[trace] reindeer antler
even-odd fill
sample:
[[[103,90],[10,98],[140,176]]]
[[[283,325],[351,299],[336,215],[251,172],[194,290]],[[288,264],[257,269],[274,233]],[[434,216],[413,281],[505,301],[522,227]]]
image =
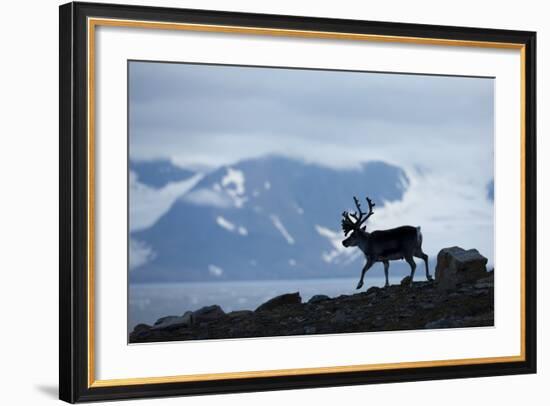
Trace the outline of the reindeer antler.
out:
[[[346,236],[350,232],[356,229],[355,224],[357,223],[353,221],[352,221],[350,217],[350,214],[346,211],[345,210],[342,214],[343,218],[341,222],[342,228]]]
[[[366,198],[369,208],[369,212],[365,214],[362,210],[358,199],[354,196],[353,198],[358,212],[348,213],[350,212],[344,211],[342,214],[343,218],[341,224],[345,235],[354,230],[358,230],[365,221],[374,213],[373,208],[375,205],[370,198]]]
[[[373,209],[375,205],[369,197],[366,197],[367,202],[369,206],[369,212],[365,218],[364,221],[366,221],[373,213],[374,215]]]

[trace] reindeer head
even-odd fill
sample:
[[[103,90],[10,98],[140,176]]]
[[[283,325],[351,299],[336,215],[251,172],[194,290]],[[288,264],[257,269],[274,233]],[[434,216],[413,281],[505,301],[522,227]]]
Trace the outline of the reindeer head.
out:
[[[367,213],[362,212],[359,201],[356,197],[353,197],[356,207],[358,211],[351,213],[344,211],[342,214],[343,218],[341,224],[346,237],[347,237],[342,243],[344,247],[357,246],[359,243],[361,235],[363,234],[366,228],[363,224],[373,213],[373,207],[376,205],[367,197],[366,199],[369,206],[369,212]],[[347,236],[351,231],[351,235]]]

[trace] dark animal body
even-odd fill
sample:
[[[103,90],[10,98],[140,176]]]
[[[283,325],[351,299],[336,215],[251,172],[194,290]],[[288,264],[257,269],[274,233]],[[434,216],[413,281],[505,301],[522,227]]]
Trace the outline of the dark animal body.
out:
[[[361,211],[359,201],[354,197],[355,202],[358,212],[351,213],[343,212],[342,228],[346,235],[352,233],[342,243],[345,247],[356,246],[362,251],[366,259],[357,288],[362,288],[365,273],[377,262],[383,262],[387,287],[389,283],[389,261],[405,259],[411,268],[410,283],[412,284],[416,267],[414,256],[425,261],[426,279],[432,280],[429,270],[428,257],[422,250],[422,235],[420,227],[404,226],[386,230],[378,230],[370,233],[366,231],[366,227],[361,225],[373,214],[374,203],[368,198],[369,212],[365,213]]]
[[[410,226],[403,226],[386,230],[378,230],[371,233],[370,234],[365,232],[365,236],[368,240],[377,241],[384,241],[386,244],[380,245],[367,243],[367,248],[371,248],[369,254],[378,260],[381,261],[385,259],[391,260],[396,259],[404,259],[404,253],[409,245],[416,244],[422,237],[419,228]]]

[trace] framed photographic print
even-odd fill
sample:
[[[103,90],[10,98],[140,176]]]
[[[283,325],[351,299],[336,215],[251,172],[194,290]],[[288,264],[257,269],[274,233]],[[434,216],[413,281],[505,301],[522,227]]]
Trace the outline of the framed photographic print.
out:
[[[533,32],[85,3],[68,3],[60,8],[60,398],[68,402],[299,388],[529,373],[536,372],[536,247],[535,36]]]

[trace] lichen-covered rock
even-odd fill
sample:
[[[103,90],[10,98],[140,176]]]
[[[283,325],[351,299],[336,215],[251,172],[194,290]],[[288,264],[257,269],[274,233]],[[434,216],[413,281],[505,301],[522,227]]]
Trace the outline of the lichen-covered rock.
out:
[[[424,327],[424,328],[428,329],[449,328],[455,327],[456,321],[451,318],[443,318],[437,320],[428,322]]]
[[[330,299],[329,296],[320,294],[321,295],[315,295],[311,297],[308,301],[308,303],[313,304],[317,303]]]
[[[298,291],[294,293],[284,294],[273,298],[264,303],[257,308],[256,311],[257,312],[272,310],[280,306],[296,304],[301,304],[302,300]]]
[[[189,311],[182,316],[168,316],[158,319],[154,326],[150,330],[166,330],[177,329],[183,327],[188,327],[192,325],[194,321],[193,313]]]
[[[341,310],[337,310],[334,315],[329,321],[330,323],[339,324],[344,324],[350,321],[349,320],[349,319],[345,312]]]
[[[240,310],[236,311],[233,311],[227,314],[227,316],[231,319],[241,319],[249,316],[253,314],[253,311],[249,310]]]
[[[208,323],[218,319],[221,317],[225,316],[225,313],[220,306],[216,305],[212,305],[210,306],[206,306],[194,312],[193,313],[193,318],[195,323]]]
[[[442,290],[450,290],[455,289],[457,285],[466,282],[474,281],[488,276],[486,269],[487,259],[475,249],[466,250],[456,247],[445,248],[440,251],[437,257],[437,262],[435,276],[438,288]]]
[[[376,286],[371,286],[366,292],[367,296],[372,295],[376,295],[382,289]]]
[[[482,278],[462,283],[450,291],[438,289],[434,283],[423,281],[414,282],[413,287],[396,285],[359,293],[329,298],[317,303],[302,303],[299,293],[283,295],[264,303],[262,311],[239,310],[225,314],[219,306],[208,306],[190,314],[217,316],[209,322],[203,321],[195,322],[190,325],[177,324],[178,316],[160,319],[161,323],[153,327],[143,324],[136,326],[128,338],[131,343],[237,338],[321,334],[406,330],[490,326],[494,325],[494,292],[493,273],[489,272]],[[167,328],[158,328],[164,322]]]
[[[152,328],[151,327],[150,325],[142,323],[139,324],[134,327],[133,333],[139,333],[145,331],[147,331]]]
[[[170,316],[165,316],[158,319],[156,321],[154,324],[156,326],[171,320],[179,318],[181,316],[172,315],[168,315]]]

